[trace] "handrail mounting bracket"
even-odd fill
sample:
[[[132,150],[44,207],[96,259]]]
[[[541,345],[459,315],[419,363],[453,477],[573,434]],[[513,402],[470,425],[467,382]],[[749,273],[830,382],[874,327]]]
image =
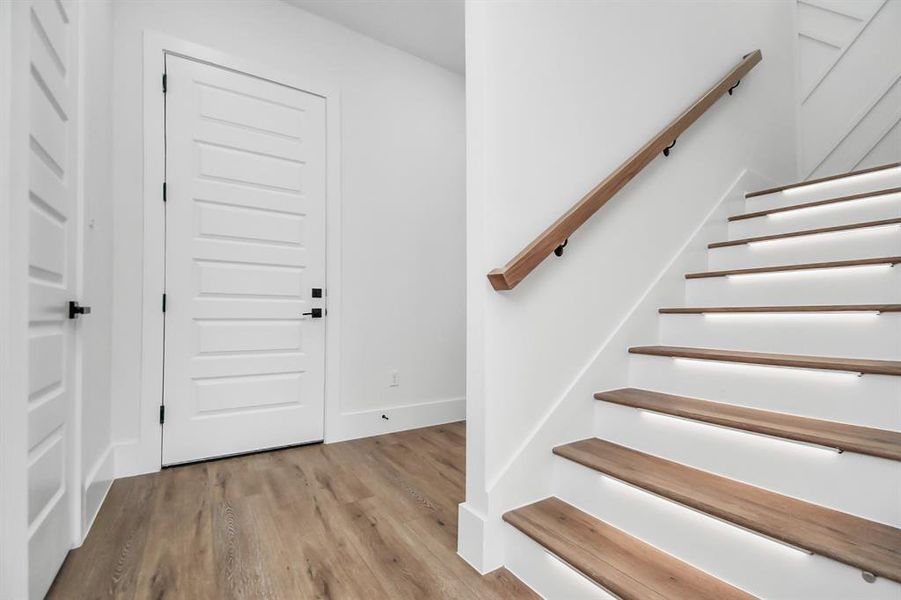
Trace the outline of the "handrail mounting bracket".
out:
[[[668,146],[664,148],[663,152],[664,156],[669,156],[670,152],[670,151],[675,145],[677,140],[675,138],[672,143]]]
[[[557,246],[554,250],[554,254],[558,257],[562,256],[564,251],[564,248],[567,246],[568,242],[568,238],[566,238],[563,243]]]

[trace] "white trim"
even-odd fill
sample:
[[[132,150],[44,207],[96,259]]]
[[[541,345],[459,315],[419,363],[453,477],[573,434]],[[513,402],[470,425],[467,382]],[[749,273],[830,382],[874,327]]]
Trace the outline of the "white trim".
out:
[[[2,507],[0,514],[0,598],[26,598],[28,584],[27,529],[27,416],[26,409],[28,356],[21,349],[27,347],[28,298],[27,273],[29,222],[25,200],[28,193],[27,157],[29,104],[27,94],[12,94],[13,89],[27,90],[30,41],[28,22],[30,7],[28,3],[0,3],[3,28],[3,86],[6,90],[2,99],[6,121],[2,132],[8,167],[4,201],[0,201],[0,239],[5,246],[0,254],[0,273],[4,285],[0,286],[0,426],[0,492]]]
[[[70,473],[68,478],[70,523],[70,547],[77,547],[88,533],[83,515],[85,497],[83,485],[84,435],[83,419],[84,401],[84,339],[81,322],[76,319],[71,323],[73,340],[72,349],[72,404],[69,415],[71,424],[68,443]],[[75,37],[77,74],[74,111],[77,116],[75,124],[76,138],[73,143],[76,168],[75,196],[74,245],[75,260],[73,294],[75,300],[81,302],[84,298],[85,267],[84,234],[86,198],[85,182],[86,158],[85,145],[85,81],[86,65],[83,59],[86,54],[86,46],[89,42],[83,34],[85,27],[86,11],[79,7],[76,16]]]
[[[81,492],[83,500],[82,506],[83,514],[81,520],[83,525],[81,538],[77,540],[77,545],[81,544],[87,536],[110,489],[115,475],[115,444],[110,444],[87,472]],[[97,498],[93,502],[92,498]]]
[[[143,232],[142,351],[140,376],[141,382],[139,438],[117,445],[115,462],[117,477],[157,471],[161,468],[161,435],[158,413],[162,391],[162,362],[163,358],[161,297],[164,281],[164,213],[160,195],[164,172],[164,99],[161,90],[161,77],[164,71],[165,54],[172,54],[265,79],[321,96],[326,100],[326,151],[327,155],[326,214],[326,281],[328,316],[326,320],[325,427],[326,441],[332,441],[333,420],[340,414],[340,347],[341,285],[340,94],[336,88],[319,83],[301,74],[286,73],[216,50],[153,31],[145,30],[143,53],[143,197],[144,211]]]
[[[332,427],[327,441],[331,443],[348,440],[461,421],[465,419],[465,397],[410,404],[338,414],[329,421]]]
[[[25,400],[28,396],[28,355],[21,350],[27,347],[28,299],[27,270],[29,241],[29,223],[26,200],[28,196],[28,146],[29,102],[27,93],[13,94],[12,90],[28,90],[28,58],[30,51],[29,2],[12,3],[0,2],[0,86],[4,91],[0,93],[0,169],[2,173],[0,207],[0,353],[0,508],[0,597],[14,599],[28,597],[27,438],[27,416]]]
[[[489,524],[485,516],[467,502],[458,504],[458,541],[457,554],[480,574],[484,575],[501,566],[502,562],[496,562],[486,563],[486,556],[485,541],[490,538],[485,534]]]

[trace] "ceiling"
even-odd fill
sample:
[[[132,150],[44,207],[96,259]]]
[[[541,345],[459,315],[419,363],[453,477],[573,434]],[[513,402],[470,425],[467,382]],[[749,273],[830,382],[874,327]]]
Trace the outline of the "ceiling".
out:
[[[464,0],[285,0],[291,4],[433,63],[459,73],[464,74]]]

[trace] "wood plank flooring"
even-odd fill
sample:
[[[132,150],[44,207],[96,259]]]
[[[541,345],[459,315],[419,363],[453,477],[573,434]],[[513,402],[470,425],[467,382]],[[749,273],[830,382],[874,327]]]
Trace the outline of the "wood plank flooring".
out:
[[[158,473],[117,480],[113,486],[84,545],[70,553],[47,597],[58,599],[118,598],[191,599],[333,599],[538,598],[504,568],[482,577],[456,555],[457,506],[464,498],[465,426],[462,422],[336,444],[301,447],[167,469]]]

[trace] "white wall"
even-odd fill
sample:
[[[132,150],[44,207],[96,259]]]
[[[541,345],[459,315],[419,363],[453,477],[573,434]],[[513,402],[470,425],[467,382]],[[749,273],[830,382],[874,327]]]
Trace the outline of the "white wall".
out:
[[[901,160],[901,0],[807,0],[797,2],[798,44],[798,107],[800,122],[799,167],[802,178],[819,177],[894,162]]]
[[[140,440],[141,279],[142,249],[142,32],[154,30],[284,72],[309,76],[312,80],[341,90],[342,298],[341,310],[340,419],[325,424],[328,441],[462,418],[464,387],[464,94],[463,77],[278,1],[162,2],[132,1],[116,3],[114,56],[115,204],[114,264],[113,429],[123,451],[116,457],[119,474],[149,469],[126,458],[130,444],[159,444],[159,440]],[[400,372],[400,387],[389,387],[392,370]]]
[[[538,495],[550,474],[548,463],[534,463],[533,436],[555,412],[579,400],[569,392],[593,375],[591,359],[745,168],[777,180],[791,180],[795,173],[795,76],[792,4],[783,2],[543,2],[467,3],[467,171],[469,175],[467,205],[467,500],[461,508],[460,554],[483,571],[498,566],[502,559],[497,525],[502,511]],[[669,158],[659,157],[571,238],[563,258],[551,257],[510,293],[493,292],[484,274],[501,265],[738,62],[744,53],[760,47],[764,60],[742,82],[734,96],[726,96],[681,137]],[[560,424],[574,437],[591,424],[576,420]],[[623,364],[605,365],[612,380]],[[515,470],[523,477],[504,478]]]

